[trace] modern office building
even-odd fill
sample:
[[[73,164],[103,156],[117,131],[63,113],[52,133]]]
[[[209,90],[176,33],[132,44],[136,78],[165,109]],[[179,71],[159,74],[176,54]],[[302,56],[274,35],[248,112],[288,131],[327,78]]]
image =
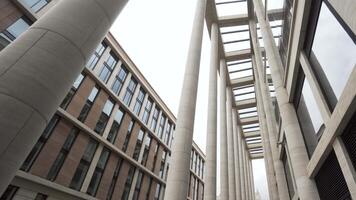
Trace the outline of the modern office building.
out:
[[[112,35],[108,33],[103,41],[99,44],[87,63],[85,68],[77,78],[70,89],[29,154],[0,199],[28,200],[33,199],[128,199],[141,200],[152,199],[163,199],[170,160],[171,148],[175,128],[176,118]],[[51,7],[55,5],[57,1],[22,1],[2,0],[0,4],[0,30],[1,50],[18,37],[24,32]],[[192,157],[191,163],[189,193],[186,199],[202,200],[204,189],[203,177],[205,161],[205,155],[194,142],[191,153]]]
[[[110,64],[114,59],[101,59],[107,66],[91,69],[90,63],[96,61],[105,45],[93,52],[127,1],[93,0],[62,0],[17,39],[0,52],[0,126],[1,138],[0,177],[0,191],[5,191],[6,187],[18,178],[32,175],[18,170],[39,137],[40,144],[48,138],[55,137],[36,132],[52,122],[53,113],[73,124],[84,125],[76,128],[98,141],[102,147],[95,153],[83,148],[79,160],[72,160],[79,167],[71,169],[71,176],[59,174],[56,180],[38,188],[52,186],[57,191],[65,191],[73,195],[84,194],[97,186],[92,181],[102,176],[104,181],[103,166],[103,162],[106,148],[114,155],[127,156],[127,162],[136,167],[133,156],[135,151],[129,148],[123,150],[125,139],[117,150],[110,142],[110,124],[114,117],[108,119],[105,107],[107,100],[115,102],[122,110],[141,126],[132,124],[133,130],[144,128],[146,134],[151,136],[170,153],[169,168],[166,181],[161,181],[160,174],[153,174],[152,179],[161,190],[165,190],[165,200],[185,200],[188,193],[192,199],[203,194],[205,200],[256,200],[251,160],[263,158],[265,162],[269,195],[270,200],[337,200],[356,199],[356,139],[355,135],[356,111],[356,2],[352,0],[285,0],[281,1],[267,0],[197,0],[180,101],[172,148],[157,135],[146,133],[150,130],[141,120],[142,110],[135,119],[135,106],[140,94],[135,82],[127,77],[118,96],[109,86],[120,79],[108,78],[107,74],[117,74]],[[206,158],[204,170],[204,194],[191,187],[199,186],[192,180],[191,169],[200,166],[194,160],[193,132],[204,23],[207,25],[211,41]],[[78,88],[85,86],[84,82],[78,85],[73,82],[89,59],[89,65],[81,74],[93,80],[92,88],[98,87],[98,98],[94,98],[89,88],[84,98],[76,100],[76,95],[80,94]],[[136,185],[140,172],[147,173],[144,166],[132,172],[132,177],[122,181],[122,193],[127,192],[128,185]],[[7,24],[2,30],[2,42],[14,39],[18,33]],[[156,98],[156,103],[173,124],[175,119]],[[69,156],[63,142],[57,148],[61,155]],[[136,77],[151,98],[155,97],[141,81],[145,80]],[[220,184],[217,185],[217,165],[220,166]],[[220,151],[216,147],[219,127]],[[32,180],[48,180],[35,175]],[[136,190],[131,188],[127,195],[134,195]],[[82,101],[82,106],[73,106],[76,101]],[[37,6],[31,7],[39,13],[43,12]],[[93,118],[94,114],[99,120],[99,128]],[[47,162],[51,160],[38,157],[38,161]],[[93,100],[102,102],[94,108]],[[65,161],[60,171],[67,170]],[[109,34],[104,41],[113,41]],[[160,124],[153,115],[150,120]],[[9,18],[18,16],[10,11]],[[102,124],[109,123],[103,131]],[[68,136],[76,134],[68,130]],[[131,72],[133,78],[139,73]],[[119,107],[112,106],[115,113]],[[126,167],[128,175],[132,168]],[[125,116],[120,127],[125,125]],[[14,190],[11,185],[7,193]],[[219,152],[220,162],[216,163]],[[35,77],[45,77],[44,81]],[[72,89],[65,98],[71,85]],[[61,102],[62,108],[57,109]],[[124,63],[128,60],[121,58]]]

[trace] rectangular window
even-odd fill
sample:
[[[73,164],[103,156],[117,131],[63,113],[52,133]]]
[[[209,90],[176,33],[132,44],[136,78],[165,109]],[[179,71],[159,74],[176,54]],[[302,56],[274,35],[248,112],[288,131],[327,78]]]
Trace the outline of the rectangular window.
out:
[[[165,122],[166,121],[166,117],[162,114],[159,125],[158,134],[158,136],[161,140],[163,135]]]
[[[103,54],[105,50],[107,47],[106,43],[105,42],[101,42],[97,47],[95,50],[95,51],[91,57],[90,58],[86,65],[86,67],[92,70],[94,69],[98,61]]]
[[[142,117],[142,121],[147,125],[149,118],[152,108],[153,102],[149,97],[148,100],[145,106],[144,112]]]
[[[157,185],[155,193],[154,200],[159,200],[159,198],[161,190],[161,184],[157,183]]]
[[[73,127],[67,137],[56,159],[52,165],[47,176],[47,179],[51,181],[54,181],[56,178],[64,162],[67,157],[74,142],[79,132],[79,131],[77,128]]]
[[[125,113],[121,108],[119,108],[116,113],[114,119],[113,123],[110,129],[107,139],[109,141],[112,143],[114,143],[116,139],[121,123]]]
[[[136,101],[133,111],[136,115],[139,115],[139,113],[141,109],[144,99],[146,92],[141,88],[138,95],[136,99]]]
[[[171,133],[172,129],[171,131],[172,126],[170,122],[167,123],[167,128],[165,134],[165,142],[168,146],[169,144],[169,142]]]
[[[114,173],[114,175],[113,175],[111,183],[109,187],[107,198],[107,200],[111,200],[112,198],[112,197],[115,187],[119,174],[121,167],[123,162],[121,158],[119,157]]]
[[[151,125],[151,129],[154,133],[155,132],[157,124],[159,113],[160,112],[158,108],[156,107],[155,107],[152,119]]]
[[[134,193],[133,196],[133,200],[138,200],[138,199],[140,192],[142,183],[143,175],[143,174],[140,170],[138,173],[137,181],[135,187]]]
[[[51,0],[22,0],[22,2],[26,4],[32,11],[36,13],[37,12],[47,5],[50,1]]]
[[[101,71],[99,75],[99,78],[105,83],[107,82],[111,75],[118,61],[118,60],[112,51],[111,53],[110,51],[110,55],[108,59],[103,64]]]
[[[126,135],[124,143],[122,149],[125,153],[126,151],[128,146],[129,140],[130,142],[131,134],[133,129],[134,123],[135,122],[131,120],[127,131],[127,135]]]
[[[151,189],[153,180],[153,178],[151,177],[149,182],[149,186],[147,191],[146,194],[146,199],[149,199]]]
[[[146,166],[147,161],[150,147],[151,147],[151,140],[152,140],[151,136],[147,135],[147,137],[145,139],[144,150],[142,159],[141,164],[145,166]]]
[[[23,16],[16,21],[6,29],[2,32],[0,33],[0,37],[4,39],[3,40],[8,42],[7,44],[13,41],[17,38],[24,32],[29,28],[32,23],[31,22],[27,17]]]
[[[128,73],[128,71],[123,64],[122,66],[121,64],[121,68],[116,76],[113,84],[111,89],[112,89],[115,94],[119,94],[121,90]]]
[[[70,184],[70,188],[74,189],[79,191],[82,186],[84,180],[95,152],[99,143],[92,139],[91,138],[89,142],[87,145],[86,149],[82,158],[78,166]]]
[[[130,103],[132,98],[137,85],[137,81],[133,78],[132,77],[127,87],[126,92],[124,96],[123,101],[128,107]]]
[[[287,184],[290,197],[291,198],[293,198],[295,192],[294,189],[292,176],[289,166],[288,157],[287,159],[286,151],[284,151],[282,157],[282,161],[284,165],[284,169],[286,177],[286,180]]]
[[[140,152],[142,145],[144,137],[144,135],[145,135],[143,130],[141,129],[138,134],[137,140],[134,151],[133,155],[133,159],[137,161],[139,157]]]
[[[101,114],[94,130],[94,131],[100,135],[102,135],[105,129],[115,103],[110,97],[106,102],[104,106],[103,110]]]
[[[167,153],[166,151],[163,151],[161,159],[161,164],[159,174],[160,177],[163,178],[164,172],[165,163],[166,159]]]
[[[87,188],[87,193],[92,196],[95,196],[99,185],[102,177],[108,160],[110,155],[110,150],[104,147],[94,172],[89,185],[88,190]]]
[[[151,170],[154,171],[157,160],[158,154],[159,145],[157,144],[155,148],[154,154],[154,158],[152,168]]]
[[[50,136],[55,128],[60,118],[59,116],[55,115],[54,115],[46,127],[42,134],[33,148],[30,153],[25,160],[20,169],[27,172],[28,171],[29,171],[32,165],[44,146]]]
[[[135,168],[132,166],[130,166],[130,167],[127,178],[125,183],[124,190],[122,195],[121,200],[128,200],[130,190],[133,178],[134,172],[135,172]]]
[[[99,87],[97,86],[95,86],[92,90],[81,111],[78,117],[78,120],[82,122],[84,122],[94,102],[96,97],[99,92]]]
[[[5,191],[0,198],[2,200],[12,200],[16,193],[19,188],[17,186],[9,185]]]
[[[70,90],[60,105],[61,108],[66,109],[74,96],[76,92],[80,86],[83,81],[85,76],[82,74],[80,74],[75,81],[72,86]]]

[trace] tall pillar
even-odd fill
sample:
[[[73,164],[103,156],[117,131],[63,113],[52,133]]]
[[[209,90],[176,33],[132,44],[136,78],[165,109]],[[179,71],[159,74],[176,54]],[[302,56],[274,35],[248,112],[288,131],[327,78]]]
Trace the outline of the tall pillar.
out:
[[[244,183],[245,187],[245,196],[247,200],[250,200],[249,191],[249,185],[247,177],[248,172],[247,167],[247,150],[244,144],[243,150],[244,148],[243,152],[244,152],[243,156],[244,162],[243,169],[244,167],[244,181],[245,185]]]
[[[255,198],[255,191],[253,173],[252,161],[251,159],[249,163],[250,171],[250,176],[251,184],[251,188],[252,194],[251,192],[252,198],[250,199],[254,200]]]
[[[56,110],[94,50],[101,41],[118,15],[129,0],[116,1],[108,0],[62,0],[35,23],[30,28],[11,44],[1,51],[0,56],[0,149],[0,194],[2,194],[12,179],[24,160],[35,144],[49,120]]]
[[[216,191],[216,187],[217,169],[217,72],[219,64],[218,47],[218,27],[216,23],[213,23],[211,27],[211,54],[210,61],[209,84],[208,102],[207,125],[207,129],[206,152],[206,164],[205,185],[204,200],[215,200],[217,195]]]
[[[196,10],[188,53],[180,101],[178,113],[175,137],[173,144],[170,169],[168,173],[165,199],[170,200],[185,200],[188,192],[190,169],[190,156],[192,147],[195,112],[199,73],[200,61],[205,13],[206,7],[206,0],[198,0]]]
[[[241,164],[239,158],[239,146],[242,146],[239,144],[239,140],[238,138],[240,133],[237,127],[238,120],[236,107],[232,109],[233,127],[233,138],[234,154],[235,170],[235,174],[236,192],[236,199],[238,200],[242,200],[241,191],[241,182],[240,165]]]
[[[241,195],[241,199],[244,200],[246,199],[246,195],[245,191],[246,191],[245,187],[244,174],[244,156],[244,152],[243,150],[245,145],[243,139],[243,134],[241,126],[238,126],[239,128],[240,133],[238,137],[238,139],[239,147],[238,145],[239,151],[239,163],[240,177],[240,181]]]
[[[306,167],[308,163],[308,157],[302,134],[298,121],[295,109],[293,104],[289,103],[288,93],[284,85],[283,77],[280,69],[283,69],[282,64],[273,36],[271,28],[269,24],[268,19],[264,19],[263,8],[262,4],[260,0],[253,0],[255,10],[260,27],[264,43],[265,49],[271,69],[271,73],[274,86],[282,120],[283,120],[283,130],[284,130],[288,148],[290,155],[292,168],[296,182],[298,192],[300,200],[313,199],[317,200],[320,199],[318,193],[314,180],[308,178]]]
[[[228,166],[229,194],[229,200],[235,200],[236,198],[236,192],[235,171],[235,162],[234,158],[235,158],[234,152],[233,131],[233,127],[232,122],[233,124],[232,117],[232,93],[231,86],[227,86],[226,90],[226,94],[227,102],[226,100],[227,118],[227,122],[226,120],[227,126],[227,132],[228,152]]]
[[[228,180],[229,182],[228,175],[228,151],[227,138],[226,109],[226,64],[224,59],[221,59],[220,62],[220,200],[228,200],[229,198],[229,185]]]

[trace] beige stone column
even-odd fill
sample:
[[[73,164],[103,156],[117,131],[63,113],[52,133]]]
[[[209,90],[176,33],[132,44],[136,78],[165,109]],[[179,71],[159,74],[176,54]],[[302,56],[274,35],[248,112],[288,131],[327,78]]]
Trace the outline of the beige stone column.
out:
[[[205,181],[205,185],[204,200],[216,200],[217,195],[216,191],[217,181],[216,183],[217,175],[217,72],[219,64],[218,45],[218,27],[216,23],[213,23],[211,27],[211,52],[210,63],[209,82],[208,105],[207,128],[206,151],[206,160]]]
[[[173,143],[170,169],[168,173],[166,192],[165,199],[168,200],[185,200],[188,192],[190,169],[190,156],[192,147],[195,112],[199,73],[201,51],[206,4],[206,0],[198,0],[196,10],[191,38],[186,65],[178,113],[175,136]]]
[[[0,56],[0,149],[0,193],[3,193],[26,157],[40,136],[43,130],[56,110],[94,50],[102,40],[112,24],[125,5],[128,0],[117,1],[107,0],[62,0],[35,23],[30,28],[11,44],[1,51]]]
[[[252,161],[251,159],[249,163],[250,165],[250,176],[251,184],[251,188],[252,194],[251,192],[252,198],[250,199],[255,200],[255,188],[254,181],[253,170]]]
[[[299,196],[301,200],[310,199],[316,200],[320,199],[318,193],[314,180],[308,178],[306,167],[309,161],[303,138],[297,117],[295,109],[292,103],[289,103],[288,93],[284,86],[283,77],[281,72],[282,64],[273,36],[268,20],[269,19],[264,19],[262,2],[259,0],[253,0],[255,10],[261,30],[262,35],[266,52],[271,69],[271,73],[281,116],[283,123],[283,129],[285,133],[288,149],[290,154],[291,162]]]
[[[240,170],[239,149],[240,143],[239,145],[239,140],[238,138],[240,133],[237,126],[238,122],[237,111],[235,106],[232,111],[233,125],[233,138],[234,154],[235,170],[235,174],[236,192],[236,198],[237,200],[241,200],[242,199],[241,192],[241,179]]]
[[[243,134],[241,126],[238,126],[240,131],[239,134],[240,132],[238,139],[239,147],[238,145],[239,151],[239,163],[240,177],[241,199],[244,200],[246,199],[246,192],[245,194],[246,188],[244,176],[244,167],[243,167],[245,162],[244,159],[244,150],[245,146],[243,138]]]
[[[248,166],[247,168],[248,163],[246,162],[248,162],[247,155],[248,157],[248,152],[246,148],[244,146],[244,167],[243,165],[244,171],[244,177],[245,187],[246,199],[249,200],[250,200],[250,196],[249,189],[250,189],[248,179]]]
[[[234,157],[235,159],[234,150],[233,134],[232,117],[232,93],[231,86],[227,86],[226,89],[226,99],[227,97],[226,106],[226,110],[227,118],[226,122],[227,126],[227,135],[228,155],[228,175],[229,185],[229,200],[235,200],[236,198],[236,192],[235,171],[235,162]]]
[[[226,106],[226,64],[224,59],[221,59],[220,62],[220,200],[228,200],[229,198],[229,182],[228,175],[229,177],[228,170],[228,153],[227,132],[227,126],[226,121],[227,123]]]

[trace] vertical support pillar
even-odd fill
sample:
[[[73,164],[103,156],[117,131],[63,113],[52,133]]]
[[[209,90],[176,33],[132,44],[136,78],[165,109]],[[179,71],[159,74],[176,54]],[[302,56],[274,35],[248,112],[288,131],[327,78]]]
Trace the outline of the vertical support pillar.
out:
[[[247,176],[248,172],[247,167],[247,152],[246,145],[244,144],[243,148],[243,152],[244,166],[243,164],[244,172],[244,181],[245,185],[244,183],[245,187],[245,196],[247,200],[250,200],[249,193],[249,186]]]
[[[254,182],[253,169],[252,160],[250,160],[250,176],[251,184],[252,196],[252,200],[255,200],[255,191]]]
[[[165,199],[168,200],[185,200],[188,192],[190,168],[190,156],[192,147],[195,112],[199,73],[201,52],[206,4],[206,0],[198,0],[196,10],[191,38],[186,65],[178,113],[176,130],[174,142],[173,143],[170,169],[168,173],[166,192]]]
[[[116,1],[106,0],[62,0],[35,23],[24,33],[11,44],[0,52],[0,130],[1,136],[0,141],[0,194],[3,193],[26,157],[40,136],[43,130],[56,110],[94,50],[102,40],[112,24],[125,5],[129,0]]]
[[[218,28],[217,23],[213,23],[211,27],[211,53],[210,62],[209,83],[208,104],[207,129],[206,152],[206,164],[205,185],[204,200],[215,200],[217,195],[216,193],[217,165],[217,72],[219,64],[218,45]]]
[[[246,190],[244,176],[244,167],[243,167],[245,162],[244,161],[244,149],[243,151],[245,144],[244,146],[243,138],[243,134],[241,126],[239,126],[240,133],[238,137],[239,141],[238,140],[239,146],[239,165],[240,172],[241,188],[241,198],[242,200],[246,199],[246,194],[245,192]]]
[[[238,120],[236,107],[234,107],[232,111],[233,125],[233,138],[234,154],[235,170],[235,174],[236,192],[236,200],[242,200],[241,191],[241,182],[240,165],[241,164],[239,158],[239,145],[240,147],[239,140],[239,131],[237,127]]]
[[[226,109],[226,64],[224,59],[221,59],[220,62],[220,178],[221,176],[220,183],[220,200],[228,200],[229,198],[229,182],[228,175],[229,177],[228,170],[228,151],[227,138]]]
[[[260,0],[253,0],[255,10],[260,27],[268,60],[271,67],[271,72],[274,86],[282,120],[283,120],[283,129],[285,132],[286,140],[288,145],[288,149],[290,154],[291,162],[299,196],[300,200],[311,199],[319,200],[320,199],[317,188],[314,181],[308,177],[306,168],[309,160],[299,124],[297,118],[296,112],[293,104],[289,103],[288,93],[284,85],[283,77],[281,72],[282,64],[273,36],[271,28],[269,24],[268,19],[264,19],[263,14],[263,7]]]
[[[226,89],[226,96],[227,100],[226,103],[227,115],[227,119],[226,124],[227,122],[227,126],[228,156],[228,167],[229,193],[229,200],[235,200],[236,198],[236,189],[235,174],[234,147],[233,137],[232,114],[232,93],[231,86],[227,86]]]

